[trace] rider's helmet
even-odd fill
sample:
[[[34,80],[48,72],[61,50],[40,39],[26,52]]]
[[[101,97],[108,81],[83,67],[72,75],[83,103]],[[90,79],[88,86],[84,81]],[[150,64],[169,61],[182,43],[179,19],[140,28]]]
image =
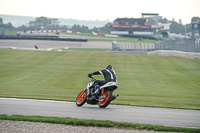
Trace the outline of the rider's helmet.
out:
[[[107,69],[112,69],[112,66],[110,65],[108,65],[104,68]]]

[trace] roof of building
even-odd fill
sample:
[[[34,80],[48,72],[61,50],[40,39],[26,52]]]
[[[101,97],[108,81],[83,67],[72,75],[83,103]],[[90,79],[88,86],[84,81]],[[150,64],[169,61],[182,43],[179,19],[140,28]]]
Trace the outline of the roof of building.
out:
[[[120,22],[118,23],[123,23],[127,22],[131,23],[138,22],[142,23],[146,22],[146,19],[144,18],[118,18],[114,21]]]
[[[158,13],[142,13],[142,17],[144,15],[149,15],[158,16]]]

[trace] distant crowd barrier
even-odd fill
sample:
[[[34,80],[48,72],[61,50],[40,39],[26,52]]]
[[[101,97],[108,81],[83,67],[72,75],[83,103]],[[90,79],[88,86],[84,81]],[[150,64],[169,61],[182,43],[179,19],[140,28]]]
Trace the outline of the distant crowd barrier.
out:
[[[74,41],[83,42],[87,42],[87,39],[72,38],[60,38],[57,36],[43,36],[29,35],[0,35],[0,39],[12,39],[27,40],[47,40],[62,41]]]

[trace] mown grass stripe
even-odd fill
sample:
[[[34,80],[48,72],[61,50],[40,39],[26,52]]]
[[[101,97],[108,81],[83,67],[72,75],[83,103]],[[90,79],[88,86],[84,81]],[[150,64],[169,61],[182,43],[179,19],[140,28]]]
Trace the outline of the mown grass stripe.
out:
[[[116,54],[106,53],[106,49],[71,49],[60,52],[56,51],[30,51],[6,49],[0,49],[0,97],[11,97],[37,99],[47,99],[69,101],[75,101],[76,97],[81,90],[85,88],[90,79],[86,76],[90,72],[103,69],[107,64],[112,64],[117,74],[118,80],[120,84],[119,88],[113,93],[117,93],[121,96],[116,100],[111,103],[113,104],[127,105],[170,108],[193,109],[200,109],[200,60],[194,59],[195,60],[172,57],[151,56],[143,55],[138,55]],[[103,79],[103,76],[94,76],[98,79]]]

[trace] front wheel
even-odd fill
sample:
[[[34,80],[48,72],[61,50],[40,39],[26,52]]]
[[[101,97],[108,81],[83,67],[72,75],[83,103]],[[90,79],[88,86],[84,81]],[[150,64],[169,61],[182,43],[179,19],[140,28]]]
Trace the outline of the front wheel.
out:
[[[83,91],[81,91],[77,97],[76,100],[76,104],[77,106],[81,106],[85,103],[87,99],[87,95],[85,90]]]
[[[104,98],[100,99],[102,98],[99,99],[98,106],[101,108],[105,108],[109,105],[112,100],[112,92],[107,90],[107,91],[104,92],[103,95]]]

